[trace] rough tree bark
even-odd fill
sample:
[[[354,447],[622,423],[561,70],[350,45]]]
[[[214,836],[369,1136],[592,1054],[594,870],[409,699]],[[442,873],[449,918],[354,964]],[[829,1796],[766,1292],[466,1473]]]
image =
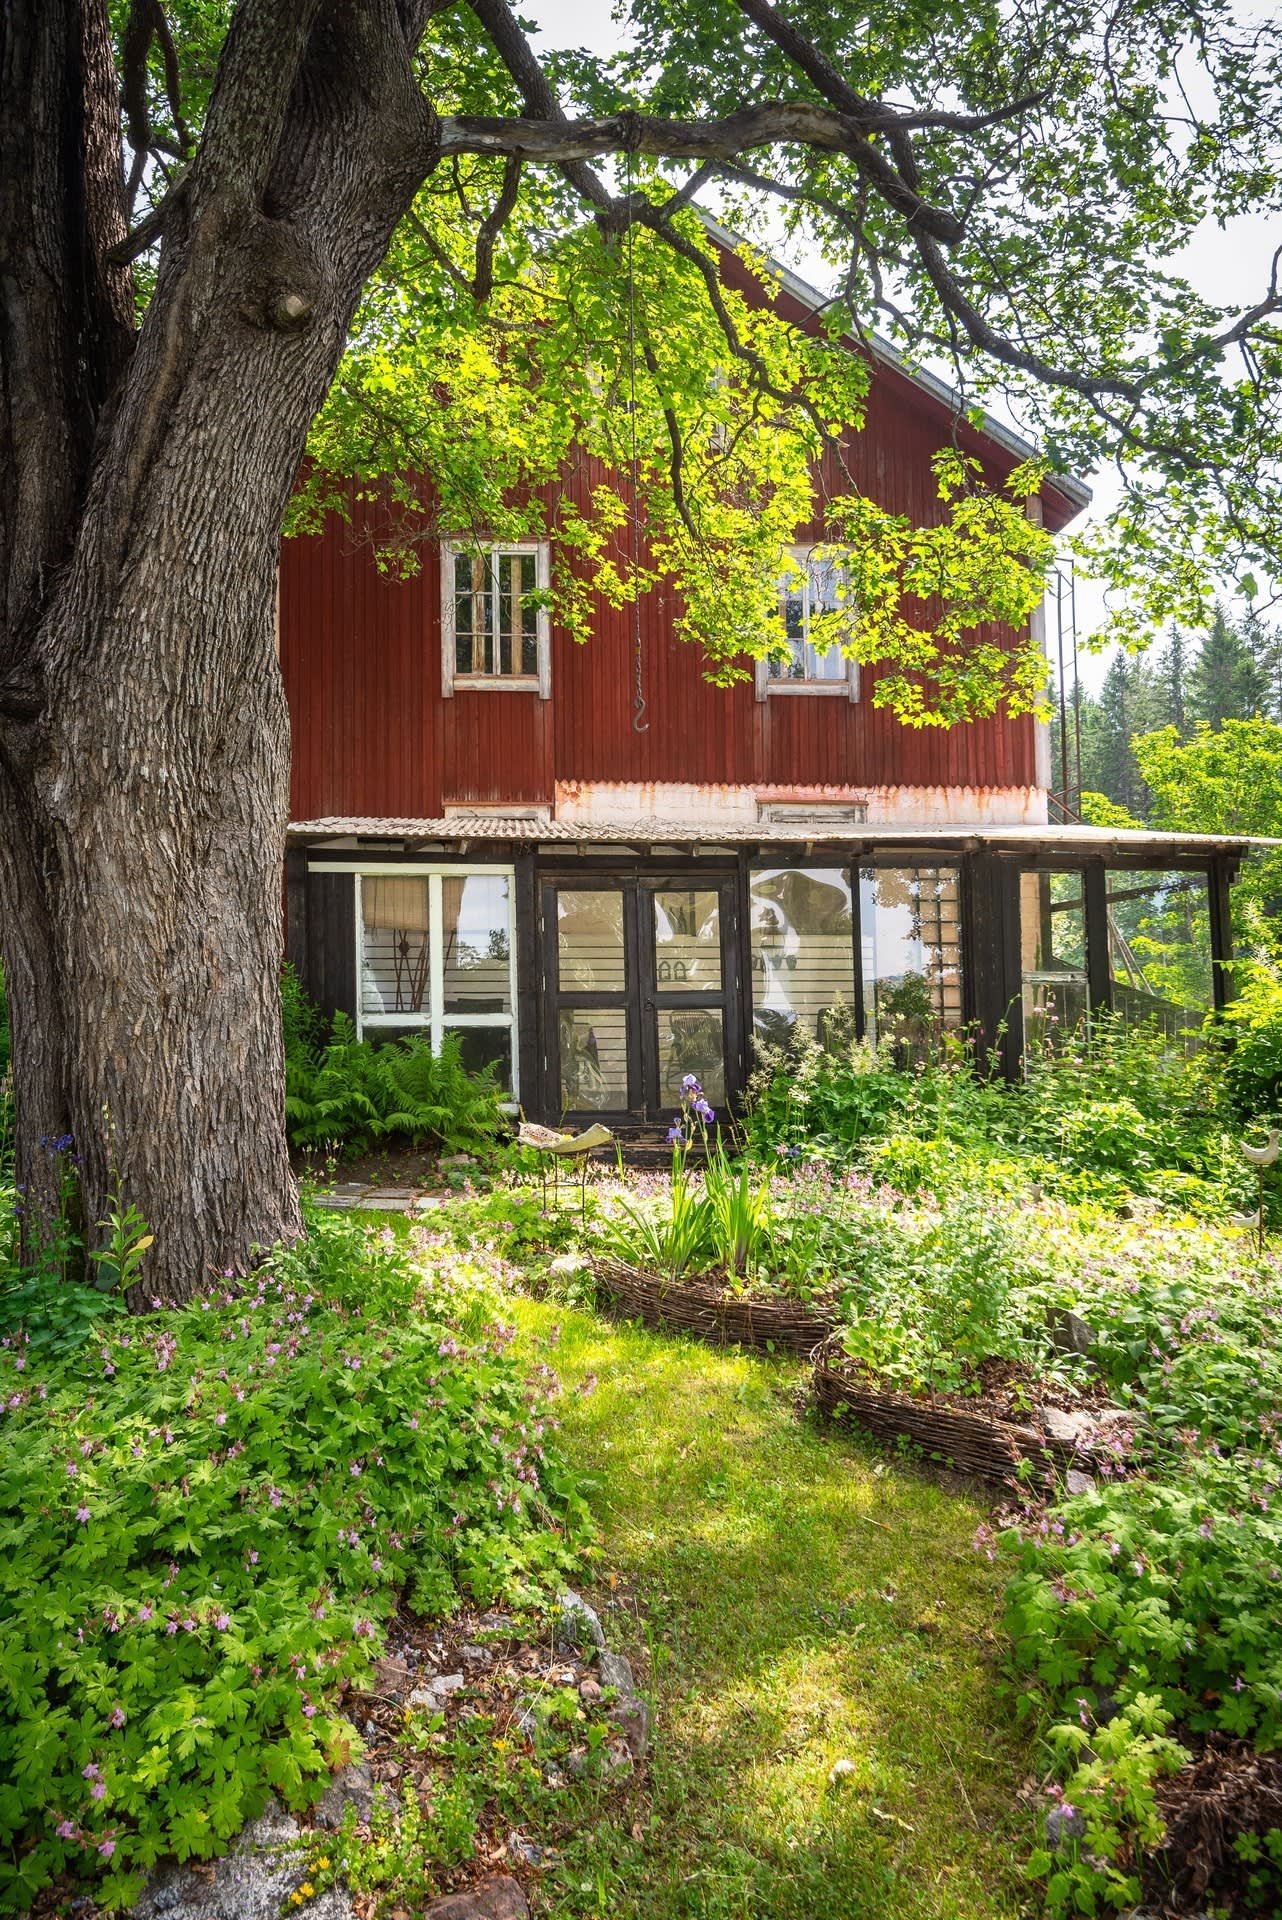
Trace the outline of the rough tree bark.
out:
[[[0,949],[9,990],[28,1236],[39,1237],[54,1202],[48,1141],[70,1132],[81,1155],[85,1220],[103,1217],[117,1176],[155,1233],[142,1295],[178,1300],[300,1226],[285,1144],[279,1000],[281,865],[287,804],[288,723],[274,647],[274,599],[280,527],[311,419],[333,378],[357,296],[433,160],[438,129],[410,66],[426,6],[390,0],[248,0],[237,9],[199,148],[167,213],[156,291],[135,337],[129,271],[110,263],[125,250],[119,111],[104,0],[8,0],[0,15],[0,481]]]

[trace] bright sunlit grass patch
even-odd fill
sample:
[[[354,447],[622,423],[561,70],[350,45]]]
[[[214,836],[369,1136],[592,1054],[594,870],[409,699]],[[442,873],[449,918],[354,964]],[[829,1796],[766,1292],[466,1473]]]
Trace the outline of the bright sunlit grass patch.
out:
[[[795,1412],[799,1368],[606,1325],[594,1316],[518,1300],[521,1352],[554,1362],[568,1390],[560,1408],[570,1458],[600,1482],[592,1502],[603,1529],[601,1596],[614,1596],[612,1635],[639,1657],[658,1720],[647,1791],[640,1803],[602,1813],[569,1838],[552,1911],[669,1920],[979,1920],[1021,1912],[1017,1862],[1028,1851],[1034,1822],[1015,1797],[1030,1759],[996,1683],[1000,1576],[970,1548],[981,1504],[819,1431]]]

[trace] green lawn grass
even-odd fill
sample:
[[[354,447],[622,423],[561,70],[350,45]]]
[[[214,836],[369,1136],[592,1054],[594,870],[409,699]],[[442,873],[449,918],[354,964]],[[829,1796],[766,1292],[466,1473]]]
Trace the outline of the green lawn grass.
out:
[[[847,1436],[826,1435],[796,1410],[797,1366],[703,1348],[542,1303],[514,1301],[524,1358],[555,1364],[567,1389],[561,1408],[567,1449],[576,1466],[594,1475],[603,1550],[594,1592],[613,1642],[631,1655],[656,1715],[656,1734],[644,1790],[608,1798],[564,1840],[563,1868],[543,1885],[539,1911],[670,1920],[1002,1920],[1025,1909],[1017,1868],[1032,1842],[1033,1815],[1015,1798],[1031,1757],[997,1681],[999,1577],[970,1545],[982,1504],[941,1487],[913,1465],[885,1460]],[[838,1760],[854,1767],[834,1786],[828,1776]]]

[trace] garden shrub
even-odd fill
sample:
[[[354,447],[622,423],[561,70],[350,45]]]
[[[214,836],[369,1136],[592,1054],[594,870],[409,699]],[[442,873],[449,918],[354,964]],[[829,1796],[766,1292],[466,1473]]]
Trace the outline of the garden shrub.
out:
[[[464,1256],[407,1245],[343,1217],[315,1219],[308,1243],[275,1254],[255,1279],[226,1282],[190,1308],[108,1323],[78,1354],[50,1361],[12,1332],[0,1347],[0,1539],[0,1908],[24,1907],[56,1875],[99,1876],[93,1897],[111,1910],[133,1902],[146,1872],[161,1854],[211,1855],[275,1792],[296,1807],[311,1798],[352,1741],[337,1709],[341,1686],[364,1675],[401,1594],[422,1611],[447,1607],[457,1594],[519,1601],[559,1575],[581,1536],[583,1505],[554,1445],[546,1402],[517,1375],[488,1290]]]
[[[286,1117],[291,1145],[304,1149],[342,1149],[358,1153],[376,1142],[399,1141],[415,1146],[437,1146],[450,1151],[482,1152],[492,1148],[503,1122],[498,1107],[504,1096],[492,1067],[471,1075],[462,1064],[462,1040],[457,1033],[445,1033],[440,1054],[435,1054],[426,1035],[395,1039],[379,1045],[357,1038],[354,1024],[346,1014],[336,1014],[328,1040],[321,1041],[287,994]]]
[[[1273,1124],[1282,1123],[1282,979],[1276,971],[1256,964],[1237,968],[1238,995],[1226,1009],[1228,1046],[1225,1050],[1224,1075],[1236,1111],[1245,1121],[1258,1120]]]
[[[1190,1742],[1215,1733],[1273,1749],[1282,1743],[1282,1514],[1274,1511],[1282,1480],[1282,1264],[1275,1253],[1256,1259],[1248,1239],[1192,1223],[1133,1226],[1099,1219],[1086,1231],[1070,1217],[1048,1233],[1048,1258],[1063,1272],[1062,1287],[1093,1327],[1092,1358],[1115,1395],[1135,1408],[1149,1464],[1126,1480],[1105,1475],[1098,1486],[1013,1526],[996,1541],[982,1528],[979,1544],[1013,1557],[1006,1612],[1026,1711],[1040,1704],[1063,1778],[1061,1793],[1087,1821],[1082,1840],[1054,1858],[1044,1850],[1031,1864],[1046,1883],[1050,1913],[1095,1912],[1101,1899],[1124,1906],[1140,1898],[1143,1858],[1162,1843],[1156,1784],[1189,1756],[1166,1732]],[[1282,1890],[1275,1857],[1250,1834],[1244,1836],[1263,1904]]]
[[[1147,1194],[1180,1207],[1210,1214],[1247,1203],[1250,1182],[1236,1149],[1237,1119],[1226,1091],[1222,1049],[1210,1047],[1192,1055],[1172,1046],[1157,1030],[1097,1019],[1092,1036],[1030,1060],[1026,1080],[1016,1085],[980,1075],[960,1038],[922,1065],[900,1071],[886,1054],[862,1042],[831,1050],[803,1038],[788,1058],[764,1050],[752,1080],[748,1136],[759,1157],[793,1150],[855,1160],[903,1191],[962,1191],[988,1185],[990,1163],[1000,1185],[1008,1185],[1012,1162],[1024,1162],[1025,1182],[1071,1198],[1096,1198],[1116,1205],[1131,1193]]]

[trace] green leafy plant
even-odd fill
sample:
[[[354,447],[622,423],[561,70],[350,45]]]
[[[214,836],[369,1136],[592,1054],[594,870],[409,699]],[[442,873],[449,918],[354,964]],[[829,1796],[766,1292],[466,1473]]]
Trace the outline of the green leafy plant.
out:
[[[99,1291],[124,1293],[139,1279],[146,1253],[155,1240],[144,1217],[135,1204],[124,1199],[120,1178],[117,1174],[112,1205],[106,1217],[97,1224],[107,1233],[107,1239],[102,1246],[90,1250],[89,1257],[96,1269],[94,1284]]]
[[[745,1156],[733,1161],[719,1138],[709,1151],[703,1175],[703,1201],[708,1217],[708,1233],[715,1263],[735,1280],[743,1280],[755,1271],[768,1244],[773,1220],[770,1184]]]
[[[286,1056],[286,1115],[291,1143],[298,1148],[359,1151],[373,1143],[399,1140],[414,1146],[437,1146],[450,1151],[490,1151],[503,1125],[499,1107],[503,1094],[492,1067],[471,1075],[462,1064],[462,1041],[457,1033],[445,1034],[438,1054],[424,1035],[403,1038],[378,1046],[358,1037],[349,1015],[336,1014],[329,1039],[320,1044],[295,1010],[291,1015]],[[287,1009],[296,999],[291,990],[286,996]]]
[[[609,1251],[676,1279],[688,1273],[706,1270],[714,1256],[713,1220],[704,1194],[687,1165],[684,1152],[675,1152],[668,1194],[661,1200],[640,1203],[621,1196],[614,1213],[604,1222],[602,1241]]]
[[[454,1595],[528,1597],[561,1574],[586,1524],[577,1480],[554,1452],[547,1409],[514,1369],[488,1287],[468,1260],[330,1216],[315,1219],[307,1243],[274,1254],[261,1273],[151,1322],[116,1317],[91,1347],[63,1357],[39,1352],[19,1333],[1,1351],[0,1566],[0,1905],[24,1907],[62,1871],[96,1881],[95,1900],[109,1910],[130,1904],[159,1855],[205,1856],[220,1848],[271,1791],[304,1805],[351,1739],[338,1714],[338,1689],[362,1675],[401,1596],[425,1611],[449,1605]]]

